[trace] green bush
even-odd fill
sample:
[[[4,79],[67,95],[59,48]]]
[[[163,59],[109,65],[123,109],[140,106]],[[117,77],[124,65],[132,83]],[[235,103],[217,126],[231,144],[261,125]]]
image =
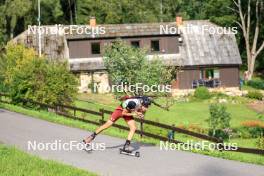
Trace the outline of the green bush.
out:
[[[209,99],[211,97],[210,93],[206,87],[199,87],[195,90],[194,95],[194,97],[200,99]]]
[[[260,136],[264,133],[264,128],[258,127],[241,127],[243,128],[239,131],[242,132],[240,131],[244,132],[243,136],[240,137],[244,138],[256,138]]]
[[[229,134],[223,130],[221,129],[215,129],[217,130],[210,129],[208,133],[210,137],[211,136],[221,139],[219,138],[224,139],[228,139],[229,138]]]
[[[263,98],[263,94],[259,91],[249,91],[247,95],[247,97],[253,99],[262,100]]]
[[[264,91],[264,80],[257,79],[259,80],[251,80],[247,82],[247,85],[257,89],[263,89]]]
[[[231,118],[230,113],[227,112],[226,107],[227,106],[216,104],[212,104],[209,106],[210,116],[208,120],[207,120],[209,124],[209,135],[212,136],[224,139],[228,139],[229,135],[230,134],[228,134],[230,130],[229,130]]]
[[[56,104],[64,104],[68,105],[72,103],[76,93],[77,93],[77,82],[75,76],[69,72],[67,63],[57,62],[51,62],[44,58],[40,58],[36,56],[36,53],[32,50],[19,45],[9,45],[6,52],[7,64],[5,75],[5,81],[6,83],[13,102],[17,103],[21,102],[21,99],[28,99],[39,102],[53,105]]]

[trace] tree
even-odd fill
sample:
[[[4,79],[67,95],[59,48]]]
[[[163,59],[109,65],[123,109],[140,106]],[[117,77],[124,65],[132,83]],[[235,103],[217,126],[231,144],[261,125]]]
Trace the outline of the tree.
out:
[[[77,83],[76,79],[74,75],[69,72],[67,63],[57,62],[52,62],[42,57],[37,57],[37,55],[33,49],[28,49],[21,45],[8,44],[6,51],[5,57],[6,61],[6,66],[4,75],[5,77],[5,83],[13,102],[20,103],[22,99],[29,99],[35,101],[52,105],[59,104],[64,104],[68,105],[72,103],[77,92]]]
[[[230,123],[231,119],[230,113],[227,112],[226,107],[227,106],[216,104],[212,104],[209,106],[210,116],[207,120],[209,125],[209,135],[212,136],[217,137],[221,137],[222,139],[226,139],[229,137],[228,130],[229,132],[228,128],[230,127]]]
[[[29,0],[22,0],[24,1],[18,0],[6,0],[3,9],[3,14],[0,15],[3,16],[4,16],[5,21],[5,25],[6,31],[8,34],[9,38],[13,38],[14,34],[14,31],[18,21],[18,19],[26,15],[29,11],[31,7],[31,1]]]
[[[110,45],[105,48],[104,63],[107,69],[111,79],[114,84],[117,85],[123,84],[125,89],[125,85],[134,85],[141,84],[141,86],[163,85],[170,85],[171,81],[172,81],[173,69],[166,67],[158,57],[151,60],[147,59],[146,52],[148,51],[138,49],[130,46],[121,41],[118,41],[114,44]],[[151,92],[145,92],[141,89],[136,89],[131,92],[124,92],[136,95],[140,95],[145,94]],[[150,93],[159,94],[154,92]]]
[[[180,12],[182,16],[184,16],[185,19],[188,19],[186,12],[183,5],[185,4],[183,3],[187,1],[181,0],[154,0],[156,1],[151,1],[155,4],[152,6],[156,7],[154,9],[159,6],[156,4],[159,4],[160,8],[160,12],[158,13],[157,9],[155,13],[155,14],[159,14],[159,15],[160,22],[167,21],[175,21],[176,14]]]
[[[60,0],[60,3],[62,8],[63,14],[65,21],[66,22],[70,24],[76,24],[77,18],[77,0],[70,0],[64,1],[66,0]]]
[[[261,0],[248,0],[247,5],[247,9],[243,8],[243,4],[242,4],[241,0],[233,0],[234,3],[236,8],[231,9],[239,14],[240,21],[237,21],[237,23],[240,27],[242,29],[244,41],[245,41],[247,58],[248,75],[248,79],[251,80],[254,72],[256,60],[264,48],[264,38],[263,41],[259,41],[260,37],[260,31],[263,30],[263,26],[264,14],[263,16],[264,8],[263,1]],[[255,10],[255,14],[253,15],[251,9],[253,5],[254,2]],[[253,16],[255,18],[255,22],[253,24],[252,20]],[[252,32],[252,28],[254,24],[254,32]]]
[[[208,0],[208,1],[204,6],[203,12],[204,10],[205,12],[205,18],[221,26],[230,27],[232,27],[237,24],[234,21],[236,20],[236,16],[231,10],[227,9],[232,5],[232,1],[228,0]]]
[[[57,1],[51,0],[41,0],[41,23],[44,24],[55,24],[59,23],[64,22],[62,17],[63,15],[62,8],[60,2],[61,1],[55,0]]]

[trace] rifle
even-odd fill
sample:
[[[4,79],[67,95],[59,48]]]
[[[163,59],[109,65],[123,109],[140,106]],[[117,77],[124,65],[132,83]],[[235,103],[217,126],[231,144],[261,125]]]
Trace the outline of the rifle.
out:
[[[166,105],[168,106],[164,106],[160,104],[159,104],[153,100],[155,99],[153,98],[158,98],[158,96],[155,96],[151,95],[153,96],[149,95],[151,96],[146,96],[144,97],[149,97],[152,103],[156,106],[164,110],[169,111],[169,107],[171,106]],[[123,101],[129,99],[137,98],[141,98],[144,96],[132,96],[126,95],[124,96],[119,98],[120,101]]]

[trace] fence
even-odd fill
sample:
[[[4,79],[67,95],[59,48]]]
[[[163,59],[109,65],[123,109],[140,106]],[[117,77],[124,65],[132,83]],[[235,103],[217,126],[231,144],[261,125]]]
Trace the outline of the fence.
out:
[[[103,109],[101,109],[98,111],[89,110],[72,106],[64,105],[56,105],[54,106],[42,103],[36,102],[31,100],[21,99],[21,102],[27,103],[31,103],[37,105],[42,109],[47,109],[47,111],[53,110],[56,114],[61,115],[65,117],[77,120],[96,125],[100,125],[106,122],[105,117],[105,115],[109,115],[113,112]],[[175,139],[169,140],[167,137],[152,133],[144,131],[144,124],[150,125],[156,127],[166,130],[169,130],[184,134],[190,136],[205,140],[216,143],[218,143],[222,144],[223,140],[203,134],[198,133],[184,129],[157,122],[152,121],[148,120],[135,118],[136,121],[140,123],[140,130],[136,130],[136,133],[140,135],[142,137],[148,137],[159,140],[164,141],[168,141],[172,143],[184,143]],[[258,149],[239,147],[238,146],[237,150],[225,150],[228,151],[239,152],[264,155],[264,150]],[[80,112],[90,114],[97,116],[98,116],[99,120],[99,123],[98,121],[90,120],[86,118],[82,118],[77,116],[77,112]],[[12,104],[12,102],[10,101],[3,100],[3,96],[6,100],[9,96],[6,94],[0,93],[0,102],[4,103],[8,103]],[[117,124],[113,124],[113,126],[119,129],[125,130],[129,130],[130,129],[126,126],[121,125]],[[72,110],[72,113],[68,113],[71,112]],[[64,111],[61,110],[63,109]],[[67,113],[64,112],[69,112]]]

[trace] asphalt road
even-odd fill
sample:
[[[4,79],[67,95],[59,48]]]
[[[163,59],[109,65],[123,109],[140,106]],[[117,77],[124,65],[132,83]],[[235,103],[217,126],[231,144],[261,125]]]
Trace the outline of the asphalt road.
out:
[[[124,142],[124,140],[103,135],[99,135],[95,140],[95,144],[105,143],[106,147],[106,150],[98,150],[90,152],[89,153],[84,151],[75,149],[70,151],[60,150],[46,150],[40,150],[42,149],[40,144],[45,142],[50,143],[57,141],[62,144],[71,141],[78,141],[91,132],[52,123],[5,110],[0,109],[0,143],[4,143],[9,145],[13,145],[29,153],[40,156],[41,158],[54,160],[83,169],[97,173],[100,175],[109,176],[181,176],[264,176],[264,166],[249,164],[206,156],[187,152],[171,150],[161,150],[158,148],[160,147],[135,143],[132,145],[141,152],[141,157],[139,158],[119,154],[119,148]],[[39,150],[28,149],[28,142],[34,143],[35,140],[39,145]]]

